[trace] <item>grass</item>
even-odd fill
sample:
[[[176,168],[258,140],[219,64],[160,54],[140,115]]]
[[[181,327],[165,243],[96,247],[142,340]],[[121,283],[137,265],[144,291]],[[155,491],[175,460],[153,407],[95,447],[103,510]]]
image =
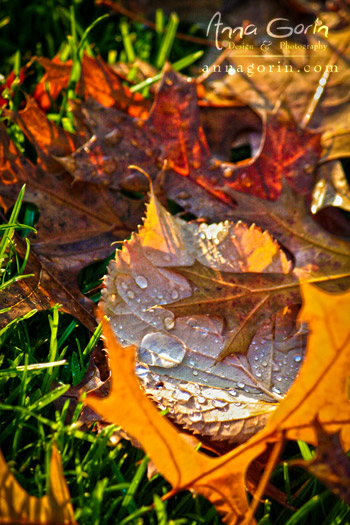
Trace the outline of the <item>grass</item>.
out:
[[[85,374],[91,353],[100,337],[100,326],[92,335],[72,317],[62,313],[56,305],[50,312],[30,312],[22,318],[18,318],[0,331],[0,388],[1,394],[0,447],[17,479],[30,494],[42,497],[48,489],[50,451],[53,441],[58,445],[78,522],[83,525],[116,524],[209,525],[222,523],[215,510],[204,498],[188,492],[181,493],[166,501],[160,499],[171,488],[159,474],[147,479],[148,457],[125,440],[113,445],[115,426],[107,426],[97,434],[96,427],[85,429],[77,425],[81,404],[77,406],[70,422],[67,418],[69,400],[59,406],[58,401],[71,385],[76,385]],[[167,20],[162,10],[158,10],[155,19],[155,31],[121,17],[106,17],[102,8],[96,8],[91,1],[74,1],[73,6],[65,0],[35,0],[24,8],[19,0],[11,0],[0,5],[0,44],[3,52],[0,58],[1,70],[5,78],[13,69],[17,76],[21,67],[34,53],[52,57],[57,53],[66,59],[71,56],[74,62],[69,87],[60,102],[60,107],[54,114],[56,120],[68,128],[72,125],[67,102],[75,96],[74,87],[80,76],[82,52],[87,51],[93,55],[99,53],[112,64],[117,60],[132,61],[136,56],[151,63],[159,70],[168,57],[178,69],[186,68],[204,52],[195,44],[179,41],[175,36],[177,29],[190,34],[198,34],[195,26],[183,27],[174,13]],[[288,503],[296,507],[296,512],[268,499],[260,507],[257,517],[258,525],[330,525],[350,523],[349,508],[313,477],[302,470],[288,467],[288,460],[301,457],[308,460],[314,453],[305,443],[288,443],[281,464],[276,467],[272,481],[286,495]],[[25,269],[30,247],[27,239],[27,253],[23,262],[17,257],[14,231],[24,237],[34,228],[39,212],[29,203],[24,203],[24,187],[7,221],[0,225],[0,292],[4,293],[15,280],[26,278]],[[95,301],[99,299],[99,287],[109,259],[86,268],[80,276],[80,289]],[[25,154],[30,155],[29,147],[19,129],[3,117],[11,136]],[[23,98],[15,79],[15,84],[1,94],[8,97],[11,109],[16,109]],[[134,86],[132,90],[148,95],[150,84],[160,79],[158,74],[151,79]],[[34,84],[41,72],[34,70],[30,83]],[[129,78],[132,82],[134,72],[131,68]]]

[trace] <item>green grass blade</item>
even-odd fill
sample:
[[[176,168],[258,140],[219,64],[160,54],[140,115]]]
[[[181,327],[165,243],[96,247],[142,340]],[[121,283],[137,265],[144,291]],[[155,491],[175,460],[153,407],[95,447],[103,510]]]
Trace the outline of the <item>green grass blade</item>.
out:
[[[203,56],[204,51],[200,50],[187,56],[172,64],[172,68],[176,71],[180,71],[193,63]],[[149,78],[130,88],[130,91],[133,93],[140,91],[145,88],[159,81],[162,77],[162,73],[159,73],[153,77]]]
[[[176,13],[171,13],[167,27],[159,49],[155,63],[155,66],[160,70],[169,56],[173,45],[176,34],[177,29],[179,22],[178,15],[177,17]]]

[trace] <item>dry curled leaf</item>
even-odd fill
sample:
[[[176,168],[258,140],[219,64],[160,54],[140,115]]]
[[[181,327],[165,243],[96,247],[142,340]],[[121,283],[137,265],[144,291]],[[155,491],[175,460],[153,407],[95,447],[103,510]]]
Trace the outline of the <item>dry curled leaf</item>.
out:
[[[74,512],[70,499],[68,488],[64,476],[60,456],[55,445],[52,448],[50,466],[50,486],[48,494],[40,498],[29,495],[19,484],[9,469],[1,452],[0,453],[0,524],[6,524],[11,523],[32,525],[49,523],[53,525],[75,525]]]
[[[231,525],[254,523],[253,517],[256,505],[263,494],[273,466],[277,460],[284,438],[301,439],[317,445],[317,430],[320,424],[327,432],[338,433],[342,449],[347,450],[350,445],[350,415],[348,393],[348,383],[350,355],[350,335],[348,321],[348,313],[350,305],[350,292],[331,294],[309,284],[302,284],[303,305],[299,319],[308,323],[310,332],[305,359],[299,374],[285,398],[270,418],[265,428],[243,444],[219,458],[210,458],[192,449],[166,419],[160,415],[142,392],[135,374],[136,358],[135,348],[121,346],[115,338],[111,325],[104,320],[104,331],[110,355],[112,376],[112,388],[109,397],[102,400],[89,396],[87,400],[88,405],[108,420],[120,425],[129,433],[138,439],[157,467],[173,486],[173,492],[185,489],[193,489],[210,499],[224,515],[224,520]],[[248,466],[267,449],[268,442],[274,445],[250,509],[245,494],[245,477]],[[346,457],[339,452],[339,458],[345,462]]]

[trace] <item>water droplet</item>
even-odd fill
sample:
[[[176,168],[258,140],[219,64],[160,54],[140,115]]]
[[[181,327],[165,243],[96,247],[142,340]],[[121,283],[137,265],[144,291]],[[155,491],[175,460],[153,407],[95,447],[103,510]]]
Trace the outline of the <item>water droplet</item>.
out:
[[[171,256],[169,254],[165,254],[163,259],[165,260],[163,261],[170,262],[171,260]]]
[[[203,420],[203,416],[201,412],[194,412],[190,414],[190,418],[193,423],[198,422]]]
[[[243,389],[245,388],[245,384],[242,382],[238,382],[237,385],[238,388]]]
[[[212,401],[212,405],[216,408],[222,408],[226,407],[228,403],[225,401],[217,399],[213,399]]]
[[[128,298],[133,299],[135,296],[134,292],[131,290],[129,290],[126,294]]]
[[[142,364],[138,364],[136,367],[135,371],[137,376],[141,378],[144,378],[148,376],[149,370],[148,366]]]
[[[254,356],[254,360],[257,361],[259,360],[259,356],[255,355],[257,356]]]
[[[180,390],[176,390],[173,394],[173,396],[176,400],[183,401],[188,401],[191,397],[191,393],[185,390],[179,389]]]
[[[157,294],[157,298],[160,299],[164,298],[163,297],[163,293],[161,292],[160,292]]]
[[[198,376],[198,371],[197,370],[193,370],[192,373],[194,376]]]
[[[279,383],[280,382],[282,381],[282,377],[281,376],[277,376],[276,379]]]
[[[148,282],[147,278],[142,275],[138,275],[135,277],[135,281],[138,286],[142,289],[143,289],[147,288],[148,284]]]
[[[261,339],[260,344],[262,344],[262,345],[266,343],[267,342],[263,339]]]
[[[301,362],[302,358],[302,356],[297,354],[297,356],[296,354],[293,358],[294,361],[298,363]]]
[[[185,356],[186,351],[185,346],[180,340],[170,335],[159,332],[146,334],[143,338],[138,351],[138,357],[140,361],[149,365],[170,368],[177,366],[181,363]]]
[[[123,289],[127,289],[127,283],[123,281],[122,283],[121,281],[121,286]]]
[[[274,388],[273,386],[272,391],[277,394],[281,394],[281,390],[279,388],[275,387]]]
[[[142,302],[141,301],[141,300],[138,296],[136,299],[137,304],[138,303]]]
[[[177,290],[175,288],[173,291],[172,289],[171,295],[171,299],[174,300],[178,299],[179,295]]]
[[[237,391],[233,389],[229,389],[231,390],[228,390],[228,393],[232,396],[237,396]]]
[[[267,367],[268,363],[265,361],[263,361],[262,364],[263,367]]]
[[[191,360],[190,359],[189,364],[192,368],[195,364],[195,362]]]
[[[255,374],[255,375],[257,378],[261,378],[262,377],[262,373],[260,371],[256,371]]]
[[[175,324],[175,320],[172,317],[168,316],[170,317],[165,317],[163,321],[164,325],[164,327],[168,330],[170,330],[174,328]]]
[[[202,404],[206,402],[206,398],[202,396],[198,396],[197,401]]]
[[[242,405],[242,403],[240,402],[238,402],[233,404],[237,407],[241,407]]]
[[[186,322],[186,324],[194,328],[197,328],[198,327],[198,323],[196,319],[194,318],[189,318]]]

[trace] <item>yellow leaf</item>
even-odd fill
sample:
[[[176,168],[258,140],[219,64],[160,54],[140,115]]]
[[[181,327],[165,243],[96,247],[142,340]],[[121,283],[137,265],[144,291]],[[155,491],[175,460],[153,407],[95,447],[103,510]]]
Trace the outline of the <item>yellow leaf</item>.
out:
[[[49,493],[41,498],[30,496],[20,485],[10,471],[4,458],[0,451],[0,523],[46,524],[49,523],[53,525],[76,524],[74,517],[74,511],[70,499],[68,488],[64,476],[60,456],[55,445],[52,449],[50,467],[50,488]]]

